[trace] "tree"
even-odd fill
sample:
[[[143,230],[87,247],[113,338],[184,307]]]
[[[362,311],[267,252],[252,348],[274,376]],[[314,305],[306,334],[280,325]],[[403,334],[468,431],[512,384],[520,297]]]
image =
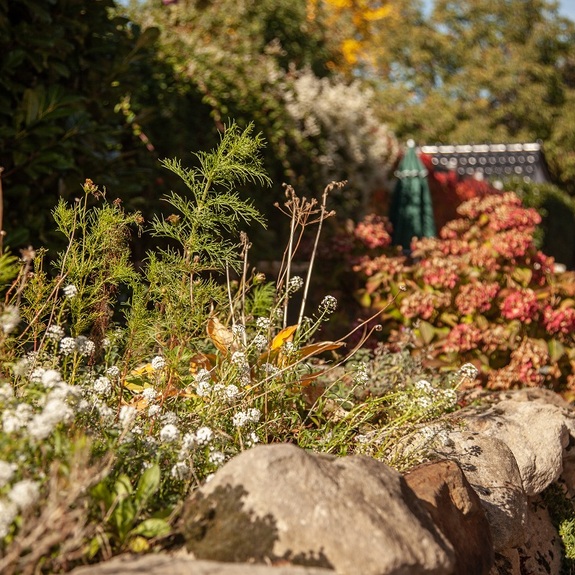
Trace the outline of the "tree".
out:
[[[317,196],[331,179],[350,178],[350,185],[338,200],[349,217],[365,203],[362,198],[370,192],[369,186],[379,185],[393,155],[395,139],[377,118],[371,105],[374,96],[358,82],[352,82],[334,70],[342,56],[327,24],[328,13],[322,3],[311,16],[307,0],[278,3],[273,0],[223,0],[216,2],[182,0],[167,6],[146,2],[133,2],[130,15],[144,27],[153,26],[161,30],[161,57],[174,63],[182,82],[192,83],[203,96],[203,103],[211,109],[212,127],[205,126],[203,131],[222,130],[228,119],[233,118],[241,127],[253,122],[257,130],[262,132],[266,141],[265,166],[275,186],[262,197],[256,197],[257,207],[270,219],[277,219],[279,213],[273,206],[275,201],[283,202],[282,182],[290,183],[302,194]],[[281,244],[277,236],[265,239],[258,248]],[[272,224],[270,234],[277,234],[280,227]]]
[[[51,0],[0,0],[0,162],[5,203],[4,223],[9,233],[8,240],[11,245],[50,243],[55,239],[49,235],[52,225],[50,214],[58,196],[67,197],[80,192],[80,185],[88,177],[107,187],[110,192],[130,203],[132,208],[147,206],[149,200],[157,195],[153,186],[160,169],[158,143],[149,131],[152,122],[159,124],[159,112],[174,106],[169,100],[174,92],[171,70],[155,58],[155,45],[159,32],[152,28],[144,30],[116,12],[113,0]]]
[[[575,25],[558,14],[557,4],[549,0],[437,0],[430,16],[424,16],[419,2],[407,2],[403,9],[402,24],[384,44],[376,70],[385,78],[377,83],[384,117],[402,138],[412,137],[423,143],[447,142],[452,143],[529,141],[542,140],[556,178],[565,185],[575,172],[575,158],[571,152],[574,142],[572,134],[567,134],[565,118],[572,117],[572,105],[574,97]]]

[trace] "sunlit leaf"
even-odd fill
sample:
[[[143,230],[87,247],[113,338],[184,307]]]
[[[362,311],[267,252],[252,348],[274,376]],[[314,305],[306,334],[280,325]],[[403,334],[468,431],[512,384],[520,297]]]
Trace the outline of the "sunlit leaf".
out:
[[[231,331],[219,321],[217,317],[213,316],[208,320],[207,331],[209,337],[219,351],[226,355],[231,348],[233,343],[233,335]]]
[[[280,349],[287,341],[292,341],[294,332],[297,330],[298,326],[297,324],[295,325],[289,326],[281,330],[274,338],[270,347],[271,351],[272,350]]]
[[[344,345],[346,345],[342,342],[337,342],[328,341],[315,344],[310,344],[303,347],[299,350],[300,359],[304,359],[308,357],[322,353],[326,351],[338,349]]]
[[[435,335],[435,329],[433,325],[425,321],[421,320],[419,323],[419,333],[423,341],[426,345],[430,344],[433,339]]]
[[[550,358],[552,362],[557,362],[564,355],[566,350],[562,343],[555,339],[551,339],[548,343],[548,347]]]

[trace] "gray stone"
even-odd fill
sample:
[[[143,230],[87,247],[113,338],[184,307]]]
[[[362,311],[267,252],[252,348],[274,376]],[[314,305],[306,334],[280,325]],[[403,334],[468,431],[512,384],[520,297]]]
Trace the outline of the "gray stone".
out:
[[[562,548],[560,538],[550,518],[548,511],[539,497],[530,499],[525,543],[517,548],[503,550],[496,554],[495,564],[489,575],[560,575],[562,568]]]
[[[466,431],[451,431],[449,435],[449,440],[441,450],[435,450],[439,457],[455,459],[459,464],[469,482],[479,497],[484,508],[490,525],[494,550],[498,551],[522,544],[525,540],[525,531],[528,509],[528,499],[523,489],[521,476],[514,456],[505,443],[493,437],[476,432]]]
[[[521,474],[524,490],[528,496],[533,496],[541,492],[558,478],[562,474],[564,449],[569,445],[571,433],[575,434],[575,424],[564,408],[544,402],[541,395],[537,401],[529,400],[529,394],[525,393],[510,399],[501,401],[496,405],[480,413],[458,414],[465,422],[468,429],[497,438],[507,445],[515,457]]]
[[[434,524],[426,510],[400,474],[377,460],[360,456],[337,458],[332,456],[312,454],[292,445],[278,444],[253,448],[232,459],[217,472],[211,481],[195,492],[184,506],[181,527],[188,549],[201,559],[238,562],[287,560],[294,564],[332,568],[340,575],[435,574],[454,574],[454,552],[451,545]]]
[[[70,575],[334,575],[334,571],[318,568],[294,566],[274,566],[226,563],[197,560],[190,554],[174,554],[162,553],[139,556],[135,555],[119,556],[108,561],[93,565],[77,568],[72,571]]]

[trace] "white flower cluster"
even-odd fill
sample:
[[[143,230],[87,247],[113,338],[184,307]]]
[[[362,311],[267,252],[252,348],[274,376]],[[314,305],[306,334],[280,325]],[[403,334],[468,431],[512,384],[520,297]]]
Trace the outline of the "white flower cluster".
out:
[[[14,306],[8,305],[3,310],[0,316],[0,327],[3,333],[8,334],[14,330],[18,325],[20,321],[20,315],[18,307]]]
[[[261,413],[259,409],[255,408],[249,408],[245,411],[239,411],[235,413],[232,419],[233,426],[240,428],[245,426],[251,423],[257,423],[261,417]]]
[[[317,150],[324,168],[326,181],[348,179],[350,184],[345,193],[355,192],[361,206],[365,208],[370,194],[387,181],[389,171],[398,154],[399,148],[396,140],[389,128],[380,122],[373,101],[373,93],[358,82],[346,84],[340,80],[327,78],[317,78],[310,69],[299,73],[294,80],[288,79],[282,85],[282,93],[288,113],[298,125],[303,139],[320,138],[324,148]]]
[[[337,300],[334,296],[330,295],[326,295],[320,303],[319,308],[320,313],[325,314],[330,314],[334,312],[337,308]]]
[[[299,276],[294,276],[289,280],[288,284],[288,288],[287,289],[288,293],[294,293],[303,287],[304,283],[303,279]]]
[[[60,352],[64,357],[77,352],[79,355],[89,357],[94,353],[96,347],[93,341],[82,335],[75,338],[69,337],[65,337],[60,340],[59,345]]]
[[[8,494],[6,498],[0,498],[0,541],[10,533],[10,528],[19,513],[26,510],[36,503],[39,497],[39,486],[37,482],[29,479],[24,479],[14,484]]]

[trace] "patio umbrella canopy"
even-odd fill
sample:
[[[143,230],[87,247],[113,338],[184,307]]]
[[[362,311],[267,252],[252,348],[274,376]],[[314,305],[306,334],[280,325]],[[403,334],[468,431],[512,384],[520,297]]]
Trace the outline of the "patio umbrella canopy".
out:
[[[406,151],[395,174],[398,179],[393,195],[390,210],[390,221],[393,227],[392,240],[393,245],[400,245],[409,252],[412,238],[432,237],[436,234],[431,197],[427,179],[427,171],[417,155],[413,140],[408,140]]]

